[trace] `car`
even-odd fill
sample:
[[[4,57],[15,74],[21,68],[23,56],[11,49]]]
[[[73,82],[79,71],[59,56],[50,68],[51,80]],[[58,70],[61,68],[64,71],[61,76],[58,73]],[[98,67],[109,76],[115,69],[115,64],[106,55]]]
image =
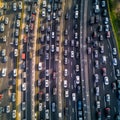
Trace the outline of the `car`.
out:
[[[74,34],[74,38],[77,39],[78,39],[78,32],[75,32]]]
[[[49,87],[49,80],[45,80],[45,87]]]
[[[112,54],[115,55],[117,55],[117,49],[115,48],[112,49]]]
[[[29,27],[26,23],[25,28],[25,32],[28,33],[29,31]]]
[[[13,5],[13,11],[17,11],[17,3],[14,2]]]
[[[120,115],[118,114],[117,113],[116,118],[115,120],[120,120]]]
[[[95,82],[99,82],[99,76],[96,72],[96,74],[94,74],[94,78]]]
[[[42,70],[42,62],[39,62],[38,65],[38,69],[39,71]]]
[[[78,109],[78,110],[82,110],[82,101],[79,100],[77,105]]]
[[[93,41],[93,47],[96,48],[99,46],[99,42],[97,41]]]
[[[120,89],[118,89],[117,92],[117,97],[120,101]]]
[[[20,11],[17,15],[17,19],[21,19],[22,14],[21,13]]]
[[[65,20],[68,20],[69,16],[69,13],[67,11],[65,15]]]
[[[41,84],[41,79],[38,79],[37,85],[40,86]]]
[[[106,64],[107,59],[105,55],[103,55],[102,58],[102,63],[105,64]]]
[[[47,4],[46,0],[43,0],[42,5],[43,8],[46,8]]]
[[[100,107],[100,101],[96,101],[96,108],[99,109]]]
[[[97,58],[98,58],[98,50],[94,50],[94,57]]]
[[[68,58],[66,56],[64,59],[64,63],[65,65],[68,64]]]
[[[78,28],[78,24],[76,22],[74,25],[74,30],[77,30]]]
[[[19,35],[19,29],[15,29],[15,36],[18,37]]]
[[[22,111],[26,110],[26,102],[22,102]]]
[[[120,77],[120,70],[117,68],[115,71],[117,77]]]
[[[49,119],[49,109],[46,109],[45,112],[45,118],[48,119]]]
[[[51,38],[52,37],[54,40],[55,36],[55,32],[52,32]]]
[[[90,55],[92,51],[91,47],[88,47],[87,50],[87,54]]]
[[[103,31],[103,29],[102,25],[99,25],[98,27],[98,31],[101,32]]]
[[[75,11],[75,15],[74,18],[77,19],[78,19],[79,15],[79,12],[77,11]]]
[[[45,72],[45,75],[48,76],[49,76],[49,72],[48,68]]]
[[[46,9],[44,8],[42,8],[42,17],[46,17]]]
[[[116,84],[116,82],[112,82],[111,85],[112,89],[115,90],[117,89]]]
[[[65,98],[68,98],[69,96],[69,90],[67,90],[69,89],[65,90]]]
[[[45,55],[47,61],[48,59],[49,61],[49,53],[46,53],[46,57]]]
[[[110,94],[107,93],[105,96],[105,100],[106,102],[110,102]]]
[[[108,24],[109,20],[109,18],[107,17],[105,17],[104,22],[105,25]]]
[[[100,41],[103,41],[103,35],[100,35],[99,38]]]
[[[12,102],[15,102],[16,100],[16,93],[11,93],[11,98]]]
[[[94,29],[93,34],[93,38],[97,37],[97,33]]]
[[[75,8],[74,9],[75,11],[79,10],[79,5],[77,4],[75,4]]]
[[[16,27],[19,28],[20,26],[20,20],[17,20],[16,23]]]
[[[104,8],[106,6],[106,2],[105,1],[101,1],[101,6]]]
[[[71,58],[74,58],[74,51],[71,51]]]
[[[8,56],[3,56],[2,61],[4,63],[6,63],[8,60]]]
[[[79,41],[76,41],[76,47],[79,47]]]
[[[54,101],[52,104],[52,112],[55,112],[56,105]]]
[[[103,67],[102,70],[102,75],[105,76],[106,76],[106,67]]]
[[[100,45],[100,53],[103,54],[104,52],[104,46],[102,45]]]
[[[54,21],[57,17],[56,12],[53,12],[52,16],[53,18]]]
[[[77,51],[75,55],[76,59],[79,59],[80,57],[80,53],[78,52]]]
[[[3,42],[6,42],[7,38],[6,39],[6,34],[4,37],[3,35],[0,39],[2,39]]]
[[[49,93],[46,93],[45,96],[46,101],[49,101]]]
[[[47,9],[48,13],[51,13],[51,6],[52,5],[48,4]]]
[[[104,76],[104,83],[105,85],[109,85],[109,81],[108,76]]]
[[[2,49],[1,54],[2,57],[6,56],[6,49]]]
[[[95,89],[96,96],[99,96],[99,86],[96,86]]]
[[[68,44],[68,40],[66,38],[64,41],[64,46],[67,46]]]
[[[6,68],[2,68],[1,75],[3,77],[7,76],[6,75],[7,68],[6,70]]]
[[[70,42],[71,43],[71,47],[74,47],[74,42],[75,42],[73,38]]]
[[[108,38],[110,38],[110,31],[107,31],[106,36]]]
[[[76,84],[79,84],[80,82],[80,76],[78,75],[76,75]]]
[[[10,106],[8,104],[6,107],[6,113],[10,113]]]
[[[79,68],[80,70],[78,63],[75,67],[76,72],[79,72]]]
[[[95,17],[95,21],[97,24],[100,20],[100,17],[101,16],[97,15]]]
[[[105,25],[105,30],[106,32],[110,30],[110,28],[108,24]]]
[[[49,14],[47,14],[47,20],[50,21],[51,21],[51,15]]]
[[[105,17],[106,15],[107,17],[107,9],[103,9],[102,15]]]
[[[5,28],[4,23],[1,23],[0,26],[0,31],[3,32],[4,32]]]
[[[18,46],[18,38],[15,38],[14,41],[14,45],[17,46]]]
[[[95,14],[98,14],[100,12],[100,8],[98,4],[96,4],[95,7],[95,12],[94,10]]]
[[[117,88],[120,89],[120,80],[117,80]]]
[[[111,110],[110,107],[106,107],[105,110],[105,114],[107,118],[108,118],[112,117],[110,115]]]
[[[99,61],[97,60],[95,60],[95,68],[99,68]]]
[[[51,52],[55,52],[55,47],[52,43],[51,48]]]
[[[67,57],[68,53],[68,51],[66,50],[64,50],[64,56]]]
[[[100,120],[101,120],[101,109],[99,109],[96,111],[97,119]]]
[[[96,17],[92,16],[90,18],[90,23],[91,25],[95,23],[95,18]]]
[[[39,109],[38,107],[39,111],[42,111],[43,105],[42,103],[39,103]]]
[[[26,82],[22,83],[22,91],[26,91],[26,83],[24,83]]]
[[[69,30],[65,29],[64,34],[66,37],[68,35],[68,31]]]
[[[76,101],[76,94],[74,93],[72,93],[72,100],[75,101]]]
[[[113,65],[116,66],[117,66],[117,58],[113,58]]]
[[[18,49],[14,49],[14,56],[17,57],[18,55]]]
[[[68,70],[66,68],[64,71],[64,76],[67,77],[68,75]]]
[[[16,110],[13,110],[12,113],[12,118],[15,119],[16,117]]]
[[[5,17],[4,21],[5,25],[7,25],[9,21],[9,18],[7,17]]]
[[[65,80],[63,81],[64,85],[64,88],[67,88],[67,80]]]
[[[22,2],[23,1],[18,1],[18,6],[19,10],[22,10],[22,5],[23,7]]]

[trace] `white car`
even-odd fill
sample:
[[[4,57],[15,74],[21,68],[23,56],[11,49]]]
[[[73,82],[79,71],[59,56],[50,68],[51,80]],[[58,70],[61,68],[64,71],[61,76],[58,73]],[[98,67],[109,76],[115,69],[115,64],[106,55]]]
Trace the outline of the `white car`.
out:
[[[16,27],[20,27],[20,20],[17,20],[16,23]]]
[[[79,18],[78,17],[78,13],[79,15],[78,11],[75,11],[75,19]]]
[[[18,49],[14,49],[14,56],[17,57],[18,55]]]
[[[110,102],[110,94],[106,94],[105,97],[106,102]]]
[[[46,109],[45,112],[45,118],[48,119],[49,119],[49,109]]]
[[[39,111],[42,111],[42,103],[39,103]]]
[[[49,93],[46,93],[45,95],[46,101],[49,101]]]
[[[96,101],[96,106],[98,110],[100,107],[100,101]]]
[[[49,80],[45,80],[45,87],[49,87]]]
[[[26,83],[22,83],[22,91],[26,91]]]
[[[8,24],[9,20],[8,16],[7,18],[6,16],[4,21],[6,25]]]
[[[3,32],[4,32],[5,28],[4,24],[2,22],[0,25],[0,31]]]
[[[12,102],[15,102],[16,100],[16,93],[12,93],[11,96]]]
[[[14,69],[13,72],[13,77],[16,77],[17,75],[17,69]]]
[[[45,73],[46,76],[49,76],[49,70],[46,70]]]
[[[15,36],[18,37],[19,35],[19,29],[15,29]]]
[[[19,1],[18,4],[19,11],[20,10],[22,9],[22,1]]]
[[[8,104],[6,107],[6,113],[10,113],[10,106]]]
[[[68,70],[66,68],[64,71],[64,75],[65,77],[68,76]]]
[[[6,56],[6,49],[2,49],[1,53],[2,57]]]
[[[75,101],[76,101],[76,94],[74,93],[72,93],[72,100]]]
[[[17,5],[14,1],[13,6],[13,11],[16,11],[17,9]]]
[[[26,108],[26,103],[24,102],[22,102],[22,110],[24,111]]]
[[[52,38],[55,38],[55,34],[56,33],[52,32]]]
[[[109,85],[109,80],[107,76],[105,76],[104,79],[104,83],[105,85]]]
[[[42,71],[42,62],[39,62],[38,67],[39,72],[41,69]]]
[[[68,98],[69,96],[69,91],[67,90],[65,90],[65,97]]]
[[[67,80],[64,80],[64,88],[67,88]]]
[[[80,76],[77,75],[76,78],[76,84],[79,84],[80,82]]]
[[[25,31],[27,34],[29,30],[29,26],[27,25],[25,25]]]
[[[76,65],[76,72],[79,72],[79,65]]]
[[[113,55],[117,55],[117,49],[115,48],[114,47],[112,51]]]
[[[74,51],[71,51],[71,58],[74,58]]]
[[[6,75],[6,73],[7,69],[5,68],[3,68],[1,74],[2,77],[5,77]]]
[[[13,110],[12,113],[12,118],[16,118],[16,110]]]
[[[46,0],[43,0],[42,7],[45,8],[46,8],[47,3]]]
[[[42,10],[42,17],[45,17],[46,15],[46,9],[44,7]]]

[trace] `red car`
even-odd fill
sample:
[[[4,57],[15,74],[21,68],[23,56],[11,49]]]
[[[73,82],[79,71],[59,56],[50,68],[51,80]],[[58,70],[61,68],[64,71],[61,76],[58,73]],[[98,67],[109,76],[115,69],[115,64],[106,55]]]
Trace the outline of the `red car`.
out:
[[[104,67],[103,66],[102,71],[103,76],[106,76],[106,68]]]

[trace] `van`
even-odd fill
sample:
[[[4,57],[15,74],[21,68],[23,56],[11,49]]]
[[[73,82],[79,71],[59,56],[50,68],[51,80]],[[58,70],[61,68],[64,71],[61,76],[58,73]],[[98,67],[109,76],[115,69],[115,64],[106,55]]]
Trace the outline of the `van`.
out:
[[[40,61],[38,65],[38,70],[42,70],[42,63]]]

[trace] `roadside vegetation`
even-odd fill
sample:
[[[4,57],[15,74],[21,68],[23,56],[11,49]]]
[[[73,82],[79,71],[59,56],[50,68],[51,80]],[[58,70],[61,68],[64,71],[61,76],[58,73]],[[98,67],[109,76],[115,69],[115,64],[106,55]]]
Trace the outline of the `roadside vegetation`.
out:
[[[110,16],[112,26],[113,30],[117,45],[119,52],[119,56],[120,54],[120,0],[107,0],[108,4],[108,8]]]

